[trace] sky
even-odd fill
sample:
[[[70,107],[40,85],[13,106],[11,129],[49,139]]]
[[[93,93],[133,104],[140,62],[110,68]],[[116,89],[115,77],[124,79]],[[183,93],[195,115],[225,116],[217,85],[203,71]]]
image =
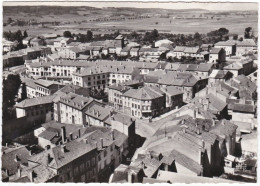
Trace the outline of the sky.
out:
[[[47,1],[36,2],[14,1],[16,2],[6,1],[2,4],[5,5],[9,6],[30,5],[42,5],[65,6],[89,6],[101,8],[106,7],[123,7],[146,8],[154,8],[177,9],[191,9],[195,8],[195,9],[199,8],[216,11],[217,10],[225,11],[232,10],[248,10],[258,10],[258,6],[257,2],[245,3],[241,1],[237,4],[238,1],[229,3],[231,2],[229,1],[228,3],[223,1],[222,2],[212,3],[214,2],[209,3],[209,2],[205,3],[205,1],[195,2],[176,2],[162,1],[158,3],[160,1],[155,2],[147,1],[144,0],[141,2],[132,1],[132,2],[128,0],[127,2],[117,2],[113,1],[105,2],[106,1],[100,2],[96,2],[98,1],[92,2],[85,2],[75,1],[67,2],[69,1],[63,2],[65,1],[57,2],[45,2]]]

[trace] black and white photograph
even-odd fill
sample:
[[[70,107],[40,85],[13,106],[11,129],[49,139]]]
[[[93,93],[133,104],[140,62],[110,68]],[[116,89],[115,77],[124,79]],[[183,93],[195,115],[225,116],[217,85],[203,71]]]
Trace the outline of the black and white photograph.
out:
[[[258,137],[257,105],[258,41],[258,2],[234,1],[230,2],[194,1],[16,1],[3,1],[2,6],[2,89],[1,182],[7,185],[13,183],[107,183],[175,184],[222,183],[228,184],[257,183],[257,167]]]

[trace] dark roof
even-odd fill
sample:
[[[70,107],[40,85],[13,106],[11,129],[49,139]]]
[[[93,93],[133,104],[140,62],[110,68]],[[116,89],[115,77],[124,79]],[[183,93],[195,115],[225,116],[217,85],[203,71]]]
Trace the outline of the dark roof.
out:
[[[176,162],[185,167],[193,172],[194,172],[198,175],[200,175],[202,172],[202,166],[198,164],[198,163],[186,156],[175,150],[172,150],[170,156],[172,156],[175,160]]]
[[[211,128],[210,132],[216,134],[216,135],[224,137],[224,138],[232,135],[236,130],[238,126],[226,120],[221,120],[220,122],[213,127]]]
[[[255,106],[250,104],[242,104],[236,103],[234,104],[233,105],[233,111],[237,112],[250,113],[255,113]]]
[[[30,156],[30,153],[25,146],[19,146],[21,147],[10,148],[6,150],[3,151],[2,158],[2,169],[8,170],[10,175],[12,175],[16,173],[18,169],[21,165],[25,165],[28,163],[27,158],[31,157]],[[18,161],[16,161],[16,156],[18,157]]]
[[[163,96],[164,93],[157,87],[143,87],[139,89],[131,89],[124,93],[123,95],[127,97],[131,97],[139,100],[152,100]]]

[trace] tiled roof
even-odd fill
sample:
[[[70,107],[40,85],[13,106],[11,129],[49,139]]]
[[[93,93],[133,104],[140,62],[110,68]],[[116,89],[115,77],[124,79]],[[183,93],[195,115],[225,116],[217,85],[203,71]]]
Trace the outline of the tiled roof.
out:
[[[61,84],[59,82],[51,81],[50,80],[38,79],[39,80],[35,80],[35,84],[36,84],[46,87],[50,87],[52,85],[57,84]]]
[[[123,95],[127,97],[130,97],[141,100],[152,100],[163,96],[164,93],[157,87],[141,87],[143,88],[135,89],[131,89],[124,93]]]
[[[221,50],[221,48],[213,48],[210,50],[210,54],[219,54],[219,53]]]
[[[159,79],[158,83],[161,84],[167,85],[180,86],[194,86],[197,82],[198,81],[192,74],[184,72],[177,72],[179,73],[169,71]]]
[[[132,125],[135,120],[136,119],[134,119],[127,115],[119,113],[115,112],[117,113],[114,113],[112,117],[113,117],[114,120],[122,123],[125,125],[129,126]]]
[[[184,52],[184,51],[186,47],[184,46],[176,46],[173,51],[176,52]]]
[[[24,84],[25,83],[26,86],[36,89],[36,87],[35,80],[28,78],[21,78],[21,80]]]
[[[184,51],[182,52],[187,53],[198,53],[199,52],[199,48],[197,47],[186,47]]]
[[[78,47],[71,47],[67,49],[70,50],[76,53],[84,52]]]
[[[16,104],[15,107],[22,108],[30,107],[38,105],[48,104],[52,103],[54,99],[57,96],[55,95],[51,95],[47,96],[39,97],[28,99],[26,99]]]
[[[114,84],[108,87],[110,89],[117,90],[121,92],[124,92],[130,89],[130,87],[123,84],[117,84],[119,85]]]
[[[254,40],[252,39],[244,39],[243,41],[237,42],[237,46],[240,47],[240,46],[245,47],[245,46],[248,47],[256,47],[257,46]]]
[[[86,88],[75,85],[69,84],[71,85],[66,85],[57,91],[55,94],[58,94],[59,92],[68,93],[72,92],[76,94],[81,95],[85,97],[88,97],[89,95],[89,90]]]
[[[129,52],[131,49],[131,47],[125,47],[120,51],[123,52]]]
[[[129,51],[133,52],[137,52],[141,49],[137,48],[133,48]]]
[[[184,93],[177,88],[173,86],[168,86],[166,90],[166,93],[172,96],[179,95],[179,94],[183,94]]]
[[[38,154],[31,156],[28,160],[39,164],[43,166],[47,166],[52,167],[56,169],[60,168],[78,158],[96,149],[96,147],[92,145],[76,141],[72,141],[67,143],[66,144],[66,152],[62,152],[62,148],[61,146],[57,146],[48,150],[46,150]],[[49,163],[48,159],[48,153],[52,159]]]
[[[233,103],[233,111],[236,112],[251,113],[255,113],[255,107],[254,105],[246,104],[239,104],[235,103],[234,105]]]
[[[221,120],[220,122],[213,127],[211,128],[210,132],[215,134],[219,136],[223,136],[223,135],[227,137],[230,136],[236,131],[237,127],[236,125],[226,120]]]
[[[193,172],[194,172],[198,175],[200,175],[202,172],[202,166],[198,164],[198,163],[186,156],[182,154],[175,150],[172,150],[170,156],[172,156],[178,164],[179,164],[185,167]]]
[[[70,93],[66,95],[61,97],[60,99],[60,103],[61,101],[62,103],[77,109],[81,110],[83,109],[93,101],[93,98],[84,97],[73,93]]]
[[[6,150],[3,151],[2,158],[2,169],[8,170],[10,175],[11,175],[15,174],[20,166],[28,163],[27,158],[31,157],[29,152],[25,146],[19,146],[21,147],[10,148]],[[18,159],[18,161],[15,160],[17,155]]]
[[[221,41],[217,43],[215,43],[215,46],[232,46],[236,44],[234,41],[230,40],[226,41]]]
[[[110,109],[96,104],[92,104],[94,105],[89,106],[86,112],[85,113],[85,114],[95,118],[101,121],[104,121],[108,116],[109,118],[110,113]]]
[[[222,68],[225,70],[238,70],[243,69],[243,68],[242,64],[237,63],[233,63],[228,65]]]

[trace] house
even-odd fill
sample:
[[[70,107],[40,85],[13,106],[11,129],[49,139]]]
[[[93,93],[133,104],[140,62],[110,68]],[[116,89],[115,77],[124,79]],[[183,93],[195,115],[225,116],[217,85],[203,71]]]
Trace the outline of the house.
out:
[[[31,152],[24,146],[19,146],[10,148],[5,148],[1,151],[3,152],[1,160],[2,160],[2,181],[5,182],[12,181],[16,175],[19,175],[21,169],[19,168],[25,166],[28,164],[28,160],[26,159],[30,158],[31,154]]]
[[[96,102],[92,99],[94,98],[84,97],[71,92],[61,97],[59,101],[56,102],[55,111],[55,112],[59,113],[61,123],[75,124],[80,125],[85,125],[86,123],[86,117],[85,113],[87,110],[89,105],[93,103],[94,104],[102,104],[97,102]]]
[[[59,57],[65,59],[76,59],[81,55],[79,54],[83,54],[86,52],[78,47],[68,47],[70,48],[66,48],[63,50],[58,52]]]
[[[121,50],[120,55],[121,56],[123,56],[128,57],[130,54],[131,47],[125,47]]]
[[[238,41],[237,44],[237,49],[236,54],[237,56],[241,56],[245,54],[247,54],[251,52],[255,52],[257,49],[257,45],[253,39],[245,39],[242,41]]]
[[[232,72],[222,70],[214,69],[213,70],[209,77],[208,84],[217,84],[221,82],[224,82],[232,78],[233,76],[234,75],[230,73]]]
[[[256,106],[253,104],[244,103],[247,101],[243,100],[242,101],[242,102],[235,103],[231,105],[230,106],[229,108],[231,111],[232,120],[235,121],[246,122],[250,123],[254,123],[256,111]]]
[[[184,56],[198,59],[204,59],[204,57],[201,53],[200,55],[200,48],[198,47],[186,47],[183,52],[184,54]]]
[[[43,38],[35,37],[37,38],[32,38],[29,43],[31,43],[28,45],[33,46],[44,46],[45,44],[45,40]]]
[[[214,47],[217,48],[223,48],[226,52],[226,56],[232,57],[230,56],[236,55],[236,42],[232,40],[227,40],[229,41],[221,41],[217,43],[214,44]]]
[[[196,106],[194,107],[199,107],[206,111],[208,111],[214,115],[219,119],[227,118],[228,114],[228,110],[226,102],[215,95],[211,93],[209,93],[203,97],[195,97],[193,100],[192,99],[190,104]]]
[[[200,47],[201,51],[205,51],[209,52],[214,45],[212,44],[202,44]]]
[[[3,49],[4,52],[8,52],[12,51],[13,47],[17,45],[18,43],[6,40],[7,39],[3,39],[2,41]]]
[[[223,67],[223,70],[226,72],[230,72],[232,73],[234,77],[238,77],[236,76],[243,74],[244,70],[242,64],[237,63],[233,63],[231,64],[230,64],[226,66]]]
[[[179,59],[181,59],[182,56],[184,56],[184,51],[186,47],[184,46],[176,46],[173,51],[173,56],[171,57],[175,58],[175,57]]]
[[[46,39],[55,39],[59,36],[56,34],[52,33],[49,33],[45,34],[41,34],[42,37]]]
[[[37,79],[39,80],[35,80],[35,82],[34,82],[36,86],[35,95],[37,97],[45,96],[47,95],[51,95],[55,93],[57,91],[65,85],[62,85],[58,82],[41,79]]]
[[[209,62],[212,63],[220,63],[225,62],[226,58],[226,53],[224,49],[222,48],[213,48],[210,50],[209,57]]]
[[[176,88],[177,87],[171,86],[166,87],[165,89],[161,89],[162,91],[166,93],[166,108],[170,110],[177,109],[182,106],[183,102],[183,92]]]
[[[19,90],[20,96],[18,97],[22,97],[22,94],[26,94],[27,99],[28,98],[32,98],[36,97],[36,87],[37,87],[34,80],[29,78],[21,78],[22,83]]]
[[[140,118],[144,117],[145,118],[154,117],[160,115],[164,110],[166,106],[165,103],[166,96],[165,98],[165,93],[161,91],[158,87],[143,87],[139,89],[130,89],[123,94],[122,96],[123,110],[126,114]]]
[[[26,99],[20,102],[15,105],[16,111],[16,117],[19,118],[24,117],[26,116],[28,121],[35,124],[35,125],[50,121],[51,120],[53,119],[53,101],[56,96],[57,95],[52,95],[48,96],[38,97],[34,98]]]
[[[59,37],[55,39],[46,40],[47,44],[47,46],[49,42],[49,45],[53,45],[54,49],[58,51],[60,51],[67,47],[67,45],[73,41],[73,39],[71,38]]]
[[[167,39],[162,39],[164,40],[159,40],[155,42],[154,46],[157,47],[159,47],[163,44],[172,44],[173,42]]]

